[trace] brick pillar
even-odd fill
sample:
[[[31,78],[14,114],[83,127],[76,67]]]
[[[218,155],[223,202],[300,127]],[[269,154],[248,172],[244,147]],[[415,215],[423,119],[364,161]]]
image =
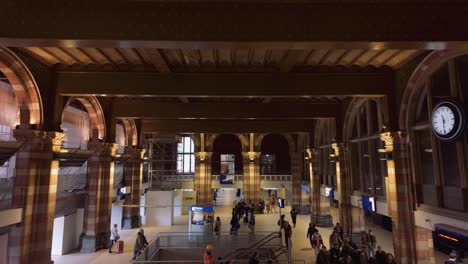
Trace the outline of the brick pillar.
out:
[[[113,158],[118,145],[114,143],[105,143],[94,140],[89,142],[88,149],[93,151],[92,155],[88,160],[87,187],[87,193],[85,202],[84,225],[84,229],[81,238],[81,252],[94,252],[104,248],[108,248],[109,244],[110,224],[110,217],[112,206],[112,197],[114,194],[113,186],[114,174],[114,165]]]
[[[248,202],[250,200],[255,203],[258,203],[261,197],[261,186],[260,163],[260,158],[261,152],[243,152],[243,199]]]
[[[335,164],[336,168],[337,186],[339,206],[339,221],[343,229],[344,233],[348,234],[352,232],[351,209],[351,192],[352,188],[350,178],[348,171],[348,162],[347,158],[348,152],[347,145],[343,143],[335,144],[331,145],[335,152],[336,162]]]
[[[311,205],[311,221],[320,227],[328,227],[333,226],[333,220],[330,214],[330,204],[329,199],[321,195],[321,191],[320,176],[318,173],[314,173],[313,167],[319,165],[318,151],[315,149],[312,150],[311,167],[310,173],[311,177],[311,194],[312,198]]]
[[[418,263],[416,255],[416,245],[414,217],[412,206],[410,167],[408,163],[408,139],[405,133],[399,132],[387,132],[381,134],[381,139],[385,142],[385,146],[387,153],[387,160],[388,176],[386,180],[387,196],[387,201],[392,219],[392,230],[395,256],[397,263],[405,264],[408,263]]]
[[[127,147],[124,153],[130,155],[129,159],[125,162],[124,169],[124,178],[125,186],[130,186],[130,194],[127,194],[125,200],[125,205],[130,207],[124,207],[123,221],[122,229],[130,229],[142,226],[141,225],[140,206],[139,208],[142,189],[143,156],[145,151],[146,150]]]
[[[435,264],[435,258],[434,251],[433,238],[432,231],[421,227],[415,226],[416,251],[417,263],[420,264]]]
[[[9,240],[9,263],[51,263],[51,251],[53,227],[55,212],[58,171],[59,165],[58,161],[54,160],[54,153],[60,150],[62,142],[65,140],[65,134],[56,132],[49,132],[36,130],[22,129],[16,129],[13,136],[19,141],[25,142],[16,153],[16,176],[14,180],[12,203],[12,208],[23,208],[22,215],[22,222],[16,225],[10,229]]]
[[[359,245],[362,243],[362,234],[365,230],[365,216],[364,211],[362,208],[356,207],[351,206],[351,224],[350,237],[353,242]]]
[[[212,183],[211,166],[211,162],[212,152],[197,152],[193,155],[195,155],[195,166],[194,185],[194,189],[196,192],[196,200],[197,204],[210,204],[213,202],[212,191]]]
[[[302,152],[291,152],[290,154],[291,164],[292,186],[292,204],[299,212],[306,211],[301,207],[303,206],[302,201],[302,190],[301,186],[302,178],[303,167],[304,155]]]

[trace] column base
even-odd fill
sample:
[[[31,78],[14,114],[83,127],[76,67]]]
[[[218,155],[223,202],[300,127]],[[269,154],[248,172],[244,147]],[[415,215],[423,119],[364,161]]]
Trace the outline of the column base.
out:
[[[92,253],[96,252],[101,249],[105,249],[109,247],[110,241],[110,235],[107,233],[103,233],[95,236],[90,236],[83,234],[80,238],[80,242],[81,246],[80,251],[82,253]]]
[[[141,218],[140,216],[136,216],[126,217],[124,216],[123,220],[122,229],[130,229],[137,228],[141,226]]]
[[[296,208],[296,209],[298,212],[298,214],[303,215],[309,215],[311,213],[310,210],[310,205],[292,205],[292,207]]]
[[[311,221],[317,225],[315,226],[322,227],[331,227],[334,225],[333,222],[333,217],[330,215],[311,215]]]

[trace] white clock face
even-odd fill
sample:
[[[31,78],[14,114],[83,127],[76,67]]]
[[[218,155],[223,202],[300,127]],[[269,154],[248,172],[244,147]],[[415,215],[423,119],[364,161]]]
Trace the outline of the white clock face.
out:
[[[432,124],[434,129],[436,133],[443,136],[449,134],[455,127],[455,116],[453,110],[446,106],[439,106],[433,113],[432,120]]]

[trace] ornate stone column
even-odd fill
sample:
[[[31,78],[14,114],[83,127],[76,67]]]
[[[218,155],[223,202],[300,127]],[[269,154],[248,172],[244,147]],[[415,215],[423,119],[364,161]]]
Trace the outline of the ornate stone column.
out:
[[[416,228],[414,220],[414,215],[412,206],[413,202],[413,197],[411,187],[411,179],[409,162],[408,157],[409,157],[408,138],[405,132],[387,132],[381,134],[381,139],[385,144],[388,173],[386,180],[387,202],[392,220],[392,232],[393,236],[395,257],[397,262],[402,264],[411,263],[433,263],[433,249],[432,240],[427,240],[425,246],[421,248],[421,238],[424,239],[428,237],[428,232],[424,232],[421,228]]]
[[[65,134],[57,132],[53,132],[25,129],[16,129],[13,133],[15,138],[19,141],[24,142],[17,152],[16,157],[16,176],[14,180],[12,203],[12,208],[23,208],[22,215],[22,222],[10,229],[9,240],[9,263],[51,263],[51,251],[53,227],[55,212],[58,173],[59,165],[58,161],[54,159],[54,152],[60,151],[62,142],[65,140]]]
[[[347,161],[348,149],[346,143],[336,143],[331,146],[335,152],[336,162],[335,164],[336,168],[337,186],[339,206],[339,221],[343,229],[344,233],[348,234],[352,232],[351,201],[350,197],[352,188],[350,179],[350,175],[348,171],[348,159]]]
[[[261,197],[261,185],[260,164],[260,160],[261,152],[249,151],[251,152],[243,152],[243,199],[248,202],[250,200],[255,203],[258,203]]]
[[[312,157],[311,158],[310,173],[311,181],[310,179],[312,200],[311,203],[311,221],[320,227],[328,227],[333,226],[333,220],[330,214],[330,203],[328,198],[321,195],[320,188],[321,190],[320,176],[318,173],[314,173],[313,167],[319,165],[318,153],[318,149],[311,150]]]
[[[123,221],[122,228],[125,229],[130,229],[142,226],[141,225],[140,206],[139,208],[142,189],[143,163],[143,158],[145,151],[144,149],[139,149],[130,147],[126,147],[124,153],[130,155],[129,159],[125,162],[124,169],[124,177],[125,185],[130,187],[130,194],[127,194],[125,200],[125,205],[129,207],[124,207]]]
[[[212,152],[202,152],[197,152],[193,155],[195,155],[195,166],[194,185],[194,189],[196,192],[196,199],[198,204],[210,204],[213,202],[212,191],[212,183],[211,166],[211,162]]]
[[[84,223],[83,233],[81,237],[81,252],[95,252],[100,249],[107,248],[109,244],[110,222],[110,217],[112,205],[114,170],[114,164],[113,159],[118,145],[114,143],[106,143],[95,140],[91,140],[88,145],[88,149],[93,151],[92,155],[88,160],[87,189],[87,193],[85,202]]]
[[[291,164],[292,186],[292,204],[296,209],[300,211],[305,211],[301,208],[302,206],[302,187],[301,189],[302,176],[304,161],[304,153],[300,152],[291,152],[290,155]]]

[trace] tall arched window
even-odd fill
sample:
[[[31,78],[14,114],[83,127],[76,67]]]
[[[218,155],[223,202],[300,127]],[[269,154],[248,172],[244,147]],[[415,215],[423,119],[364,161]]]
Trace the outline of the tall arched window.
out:
[[[182,138],[181,136],[181,140],[177,145],[177,172],[183,174],[192,174],[196,171],[195,170],[194,143],[190,136],[183,136]]]
[[[382,110],[382,103],[377,99],[367,99],[360,103],[359,107],[355,109],[351,119],[350,138],[348,139],[350,143],[350,166],[353,185],[353,189],[356,191],[378,196],[385,196],[384,178],[387,171],[386,162],[380,159],[379,150],[384,147],[379,135],[383,129],[383,124],[384,116]]]
[[[334,142],[336,135],[336,129],[335,120],[317,120],[316,139],[315,144],[317,147],[319,160],[318,165],[314,165],[314,173],[318,173],[320,175],[321,183],[325,185],[330,186],[336,187],[336,170],[335,159],[333,158],[334,152],[331,146]]]
[[[433,107],[441,100],[454,99],[464,105],[468,92],[468,56],[463,56],[449,61],[431,74],[419,90],[420,94],[413,111],[410,115],[410,141],[415,143],[411,146],[411,156],[416,178],[417,199],[420,204],[462,211],[468,211],[468,205],[466,201],[468,194],[466,193],[467,183],[468,137],[466,133],[463,138],[453,143],[443,142],[437,139],[433,133],[430,120]]]

